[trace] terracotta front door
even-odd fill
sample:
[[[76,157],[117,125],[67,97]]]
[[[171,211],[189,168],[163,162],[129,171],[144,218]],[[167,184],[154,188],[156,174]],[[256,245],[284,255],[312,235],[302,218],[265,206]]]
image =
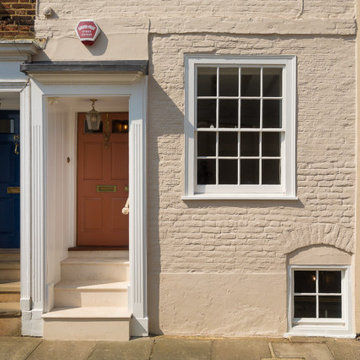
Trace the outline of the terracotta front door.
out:
[[[122,209],[125,205],[128,195],[128,138],[127,127],[128,113],[103,113],[101,126],[99,131],[93,132],[88,130],[86,125],[85,114],[81,113],[78,116],[78,147],[77,180],[77,246],[97,246],[112,247],[128,245],[128,216],[122,214]]]

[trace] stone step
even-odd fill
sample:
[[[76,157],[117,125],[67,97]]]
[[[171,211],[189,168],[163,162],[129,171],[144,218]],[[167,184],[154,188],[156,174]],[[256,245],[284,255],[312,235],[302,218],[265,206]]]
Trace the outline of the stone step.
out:
[[[84,280],[129,281],[129,261],[126,259],[120,259],[112,257],[97,257],[93,258],[83,257],[70,257],[62,261],[61,266],[61,280]]]
[[[21,316],[20,305],[20,303],[18,302],[3,302],[5,303],[0,303],[0,318],[7,317],[17,317]]]
[[[129,251],[127,250],[107,250],[103,249],[101,250],[86,250],[68,251],[68,257],[71,258],[90,258],[88,259],[102,258],[106,257],[107,258],[113,258],[124,259],[128,260],[129,258]]]
[[[5,302],[19,302],[20,300],[20,282],[18,281],[7,280],[3,280],[1,281],[0,282],[0,303]]]
[[[55,308],[50,312],[43,315],[44,325],[44,339],[49,340],[62,340],[117,341],[125,341],[129,340],[129,325],[131,316],[127,308],[113,307],[85,307],[75,308]]]
[[[9,280],[20,280],[20,262],[15,260],[13,261],[7,261],[3,260],[1,261],[0,262],[0,281]]]
[[[70,280],[66,280],[58,283],[55,287],[55,307],[92,307],[97,306],[102,307],[117,306],[127,308],[128,304],[128,282],[118,282],[94,280],[76,280],[78,281]]]
[[[0,252],[0,262],[5,261],[20,261],[20,253],[19,249],[1,249]]]

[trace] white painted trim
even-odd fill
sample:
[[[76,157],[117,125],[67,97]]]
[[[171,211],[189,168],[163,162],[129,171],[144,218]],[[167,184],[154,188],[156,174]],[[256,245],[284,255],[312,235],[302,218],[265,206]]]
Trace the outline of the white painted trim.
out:
[[[125,96],[129,97],[129,187],[130,206],[129,227],[129,251],[130,265],[129,308],[132,313],[132,336],[148,336],[147,299],[147,289],[146,208],[146,120],[147,98],[147,77],[144,76],[132,85],[95,85],[91,86],[80,84],[74,85],[45,85],[31,79],[32,87],[31,97],[32,109],[32,190],[32,242],[33,280],[32,289],[34,310],[32,316],[31,335],[37,336],[42,334],[42,322],[33,316],[35,310],[39,315],[47,310],[50,299],[45,290],[45,266],[52,266],[47,263],[45,247],[46,210],[44,206],[44,196],[46,196],[45,159],[47,142],[42,134],[46,134],[47,114],[46,109],[48,97],[58,97]]]
[[[296,194],[296,56],[228,56],[206,55],[185,55],[185,121],[184,125],[185,137],[185,182],[183,200],[212,199],[232,199],[237,200],[246,199],[293,200],[297,199]],[[194,136],[195,132],[196,70],[197,65],[207,66],[241,66],[283,66],[283,113],[286,120],[281,130],[285,133],[285,147],[282,151],[282,178],[281,185],[274,186],[260,185],[256,187],[244,185],[218,185],[196,186],[196,174],[195,143]]]
[[[320,265],[316,266],[298,265],[288,265],[288,332],[284,334],[285,337],[296,336],[320,336],[346,338],[354,338],[355,336],[353,325],[352,309],[351,284],[351,265]],[[293,323],[294,316],[293,303],[293,296],[294,292],[293,285],[293,274],[294,270],[336,270],[344,272],[344,277],[341,281],[342,287],[341,293],[342,299],[342,319],[320,319],[301,321],[295,325]]]
[[[185,201],[188,200],[298,200],[298,196],[286,195],[281,195],[263,194],[259,193],[239,194],[232,194],[198,194],[186,196],[182,196],[181,199]]]
[[[20,195],[20,251],[20,283],[21,289],[20,306],[22,313],[31,311],[31,260],[30,256],[31,252],[31,198],[30,194],[31,184],[30,178],[31,174],[30,161],[31,161],[30,152],[30,92],[31,92],[29,83],[20,93],[20,170],[20,186],[21,190]],[[27,316],[22,315],[22,323],[23,335],[28,335],[26,330],[28,327]]]
[[[142,76],[142,72],[136,73],[123,74],[115,73],[98,73],[92,74],[70,73],[72,74],[64,73],[40,73],[32,72],[29,77],[44,84],[52,85],[57,84],[61,85],[66,84],[96,84],[100,85],[109,84],[114,84],[123,85],[132,84],[139,80]]]

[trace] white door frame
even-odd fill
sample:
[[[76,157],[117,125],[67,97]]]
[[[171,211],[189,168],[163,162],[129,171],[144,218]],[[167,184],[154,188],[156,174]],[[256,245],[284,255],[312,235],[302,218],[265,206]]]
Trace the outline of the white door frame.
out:
[[[135,82],[128,84],[101,83],[96,85],[84,84],[84,80],[78,85],[68,84],[49,84],[49,77],[46,84],[31,79],[31,119],[29,127],[24,127],[22,137],[31,142],[28,163],[21,162],[21,170],[24,175],[28,175],[31,182],[31,227],[25,229],[24,237],[31,246],[31,251],[26,252],[32,271],[28,275],[31,285],[31,310],[22,305],[22,311],[26,310],[23,320],[23,335],[41,336],[43,332],[43,326],[41,317],[47,308],[48,295],[45,291],[52,291],[46,288],[46,269],[47,265],[46,252],[46,164],[47,142],[45,137],[47,125],[47,97],[76,97],[125,96],[129,97],[129,202],[130,206],[129,221],[129,249],[130,271],[129,300],[129,311],[133,314],[130,333],[133,336],[148,336],[147,295],[146,200],[146,119],[147,97],[147,76],[142,76]],[[29,173],[29,165],[31,160],[31,173]]]

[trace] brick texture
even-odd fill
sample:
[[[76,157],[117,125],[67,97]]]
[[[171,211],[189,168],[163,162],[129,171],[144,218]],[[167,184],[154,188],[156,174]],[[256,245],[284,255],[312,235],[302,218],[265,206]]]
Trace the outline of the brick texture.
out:
[[[148,96],[147,181],[149,304],[150,331],[154,333],[173,333],[192,334],[242,335],[251,333],[281,335],[286,331],[286,311],[287,257],[290,252],[309,245],[328,244],[353,254],[355,246],[355,136],[356,104],[355,33],[352,27],[340,27],[330,21],[337,20],[354,25],[355,4],[353,0],[316,0],[302,2],[297,0],[250,0],[238,1],[152,0],[144,2],[129,0],[125,2],[99,0],[95,1],[40,0],[40,12],[46,6],[52,6],[57,17],[53,19],[38,18],[36,22],[37,35],[51,38],[74,37],[74,25],[77,20],[90,17],[100,21],[104,33],[115,34],[130,19],[136,23],[126,31],[133,33],[144,28],[144,22],[135,22],[142,18],[149,20],[149,49],[150,67]],[[238,55],[297,55],[297,65],[297,201],[182,201],[184,174],[184,53]],[[262,273],[272,279],[273,298],[269,303],[276,304],[266,312],[263,304],[256,307],[253,300],[267,296],[258,280],[249,281],[247,277],[262,278]],[[237,18],[237,23],[255,30],[252,34],[227,27],[229,18]],[[196,22],[196,16],[219,19],[213,29],[201,27],[201,21]],[[286,21],[311,24],[311,29],[294,32]],[[204,301],[189,318],[185,318],[191,301],[200,301],[202,296]],[[271,27],[272,20],[285,23],[286,33]],[[191,30],[176,26],[183,20],[189,21],[192,16]],[[228,285],[217,289],[211,275]],[[237,279],[239,285],[246,283],[247,288],[238,289],[232,279]],[[201,292],[196,291],[196,281],[201,282]],[[267,18],[267,28],[263,29],[260,24]],[[253,298],[241,298],[252,291]],[[328,23],[332,31],[325,30],[324,23]],[[252,316],[260,313],[256,322]],[[270,316],[265,327],[265,316]],[[259,27],[253,27],[254,21]]]
[[[34,38],[34,33],[35,12],[36,0],[1,0],[0,5],[0,38]]]

